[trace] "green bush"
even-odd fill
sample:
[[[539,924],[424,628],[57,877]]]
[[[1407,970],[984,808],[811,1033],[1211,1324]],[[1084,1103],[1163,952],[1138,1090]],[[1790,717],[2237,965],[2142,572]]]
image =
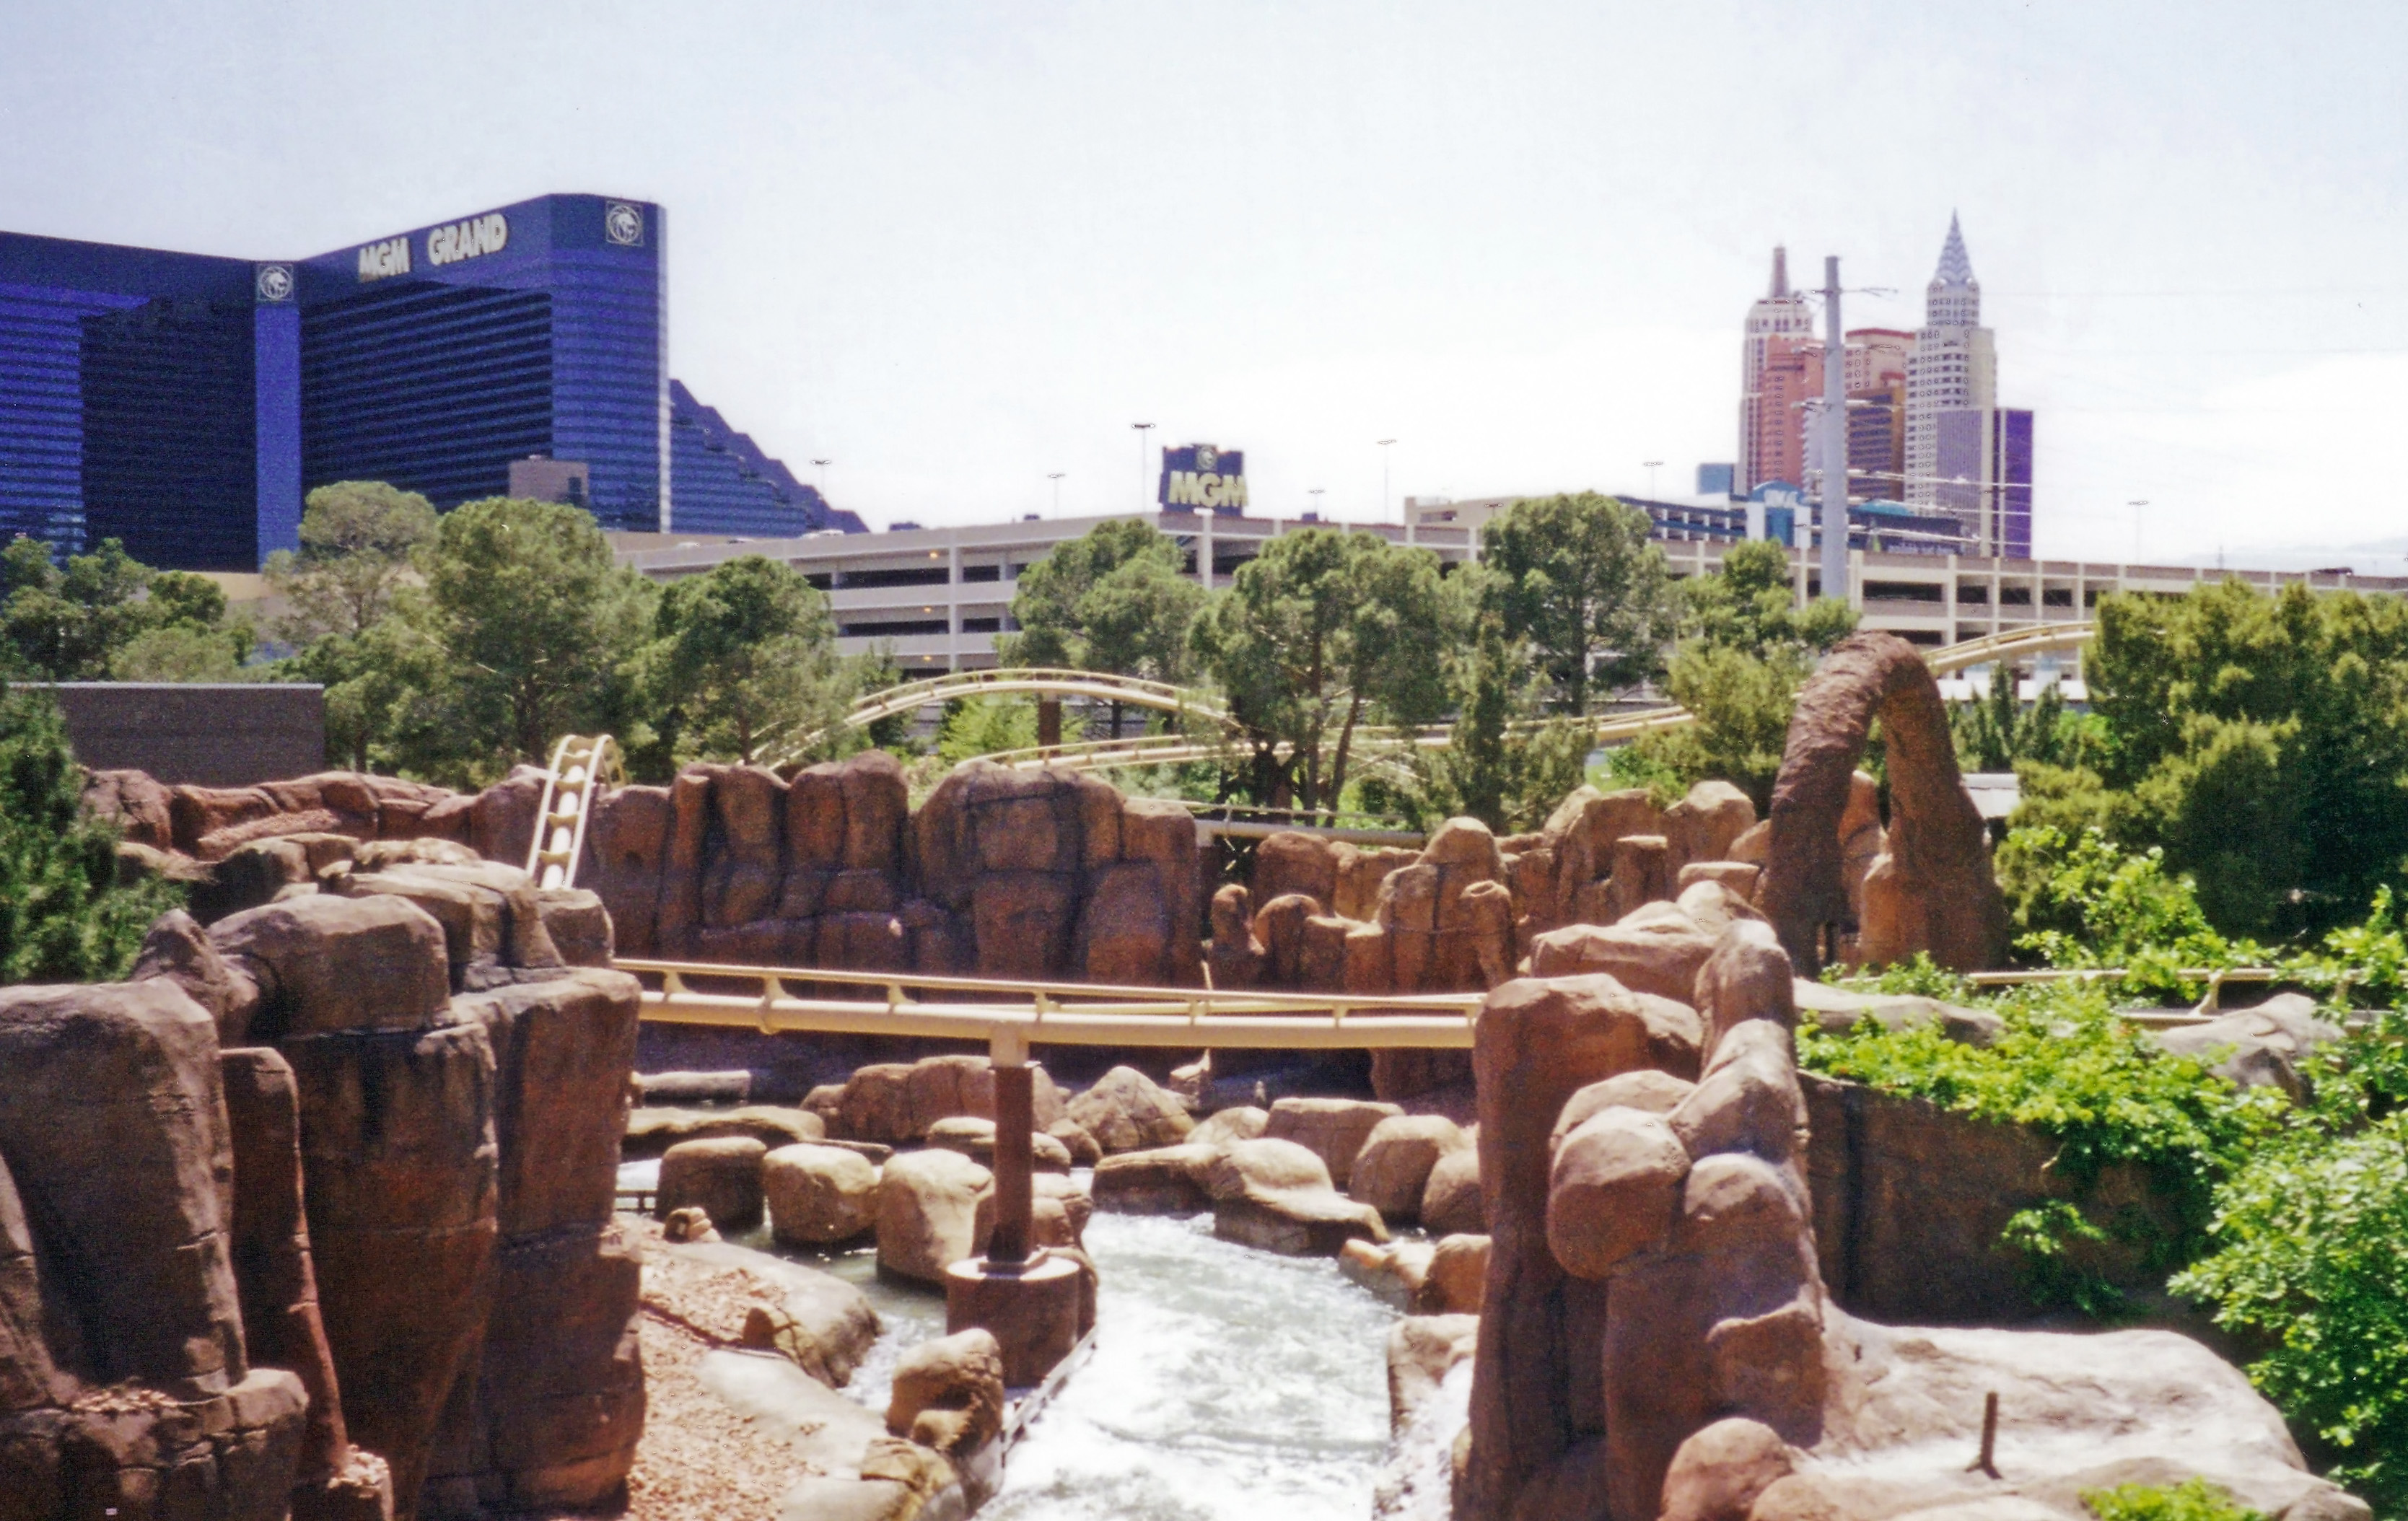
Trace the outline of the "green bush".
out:
[[[2210,1233],[2215,1251],[2172,1280],[2173,1291],[2213,1303],[2218,1326],[2274,1342],[2273,1349],[2249,1365],[2248,1375],[2331,1460],[2330,1476],[2358,1491],[2386,1515],[2408,1512],[2408,1286],[2402,1284],[2402,1241],[2408,1241],[2408,1119],[2396,1112],[2352,1134],[2336,1137],[2311,1124],[2252,1159],[2219,1191]]]
[[[2016,949],[2052,968],[2124,969],[2123,989],[2133,994],[2186,998],[2192,995],[2176,970],[2262,964],[2268,953],[2251,941],[2229,940],[2215,930],[2201,908],[2192,878],[2168,872],[2162,849],[2126,851],[2095,827],[2073,832],[2053,825],[2029,825],[2013,830],[1996,858],[2019,931]]]
[[[1936,1103],[1968,1116],[2030,1126],[2057,1143],[2052,1168],[2075,1192],[2072,1206],[2025,1211],[2011,1223],[2002,1244],[2018,1254],[2036,1299],[2108,1318],[2126,1312],[2123,1297],[2086,1267],[2086,1244],[2113,1241],[2137,1251],[2142,1268],[2155,1275],[2186,1266],[2206,1248],[2216,1184],[2237,1168],[2258,1140],[2271,1133],[2286,1102],[2272,1090],[2241,1091],[2194,1062],[2176,1057],[2114,1017],[2103,987],[2063,983],[2024,990],[1992,1005],[2006,1020],[2001,1037],[1987,1049],[1952,1042],[1935,1023],[1891,1032],[1868,1020],[1842,1036],[1801,1027],[1798,1042],[1801,1068]],[[2126,1164],[2143,1169],[2171,1218],[2085,1208],[2105,1171]],[[1935,972],[1919,975],[1909,967],[1897,989],[1962,998]]]
[[[2260,1514],[2237,1504],[2227,1491],[2202,1478],[2194,1478],[2175,1486],[2129,1485],[2084,1492],[2081,1498],[2100,1521],[2264,1521]]]
[[[116,827],[82,809],[80,777],[55,702],[45,691],[0,689],[0,984],[111,980],[128,970],[150,922],[180,902],[180,890],[155,879],[122,888],[117,882]]]

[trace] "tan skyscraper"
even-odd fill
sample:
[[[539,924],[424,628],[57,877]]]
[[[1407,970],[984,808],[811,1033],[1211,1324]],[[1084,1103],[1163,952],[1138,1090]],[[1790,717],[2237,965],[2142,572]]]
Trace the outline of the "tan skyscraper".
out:
[[[1939,415],[1943,411],[1993,409],[1996,405],[1996,355],[1992,332],[1980,324],[1980,285],[1973,276],[1956,219],[1954,214],[1936,273],[1927,288],[1927,322],[1917,332],[1906,376],[1906,501],[1923,506],[1942,502],[1939,477]]]
[[[1790,291],[1785,265],[1785,248],[1775,247],[1770,293],[1751,306],[1745,323],[1738,466],[1735,489],[1741,495],[1766,481],[1801,481],[1805,449],[1803,403],[1821,393],[1823,345],[1813,337],[1813,318],[1802,294]]]

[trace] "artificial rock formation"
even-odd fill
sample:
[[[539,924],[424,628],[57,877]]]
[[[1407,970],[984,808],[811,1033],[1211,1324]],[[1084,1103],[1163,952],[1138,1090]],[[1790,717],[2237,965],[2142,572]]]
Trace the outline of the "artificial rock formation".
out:
[[[1287,987],[1363,994],[1480,991],[1502,984],[1550,934],[1570,926],[1609,926],[1645,903],[1673,899],[1690,867],[1724,863],[1756,820],[1748,797],[1726,782],[1704,782],[1668,810],[1658,810],[1641,789],[1605,794],[1584,785],[1564,799],[1540,833],[1499,839],[1475,819],[1450,819],[1417,852],[1370,851],[1298,833],[1274,834],[1259,847],[1254,886],[1225,886],[1211,904],[1212,942],[1207,953],[1215,987]],[[1470,1069],[1460,1053],[1384,1051],[1373,1055],[1373,1084],[1382,1098],[1406,1098],[1462,1081]]]
[[[594,879],[626,953],[757,964],[1166,984],[1197,982],[1202,905],[1193,823],[1182,805],[1125,797],[1102,782],[1067,771],[1016,771],[976,761],[955,768],[915,814],[910,809],[900,764],[883,752],[867,752],[845,761],[809,768],[788,781],[760,767],[690,767],[668,787],[622,787],[596,802],[590,842]]]
[[[340,1442],[340,1428],[311,1429],[311,1392],[294,1370],[252,1365],[234,1257],[241,1231],[232,1195],[236,1162],[212,1018],[173,983],[161,980],[120,985],[7,988],[0,997],[0,1514],[43,1519],[117,1514],[182,1518],[277,1517],[287,1514],[306,1457],[322,1471]],[[277,1296],[292,1303],[259,1308],[263,1326],[299,1305],[303,1287],[288,1274]],[[278,1233],[263,1222],[261,1242]]]
[[[1856,1320],[1829,1299],[1820,1271],[1806,1161],[1808,1110],[1795,1065],[1793,969],[1767,923],[1741,917],[1722,930],[1685,1002],[1633,991],[1603,973],[1517,980],[1492,992],[1479,1029],[1480,1157],[1492,1225],[1468,1424],[1470,1437],[1451,1514],[1466,1520],[1770,1521],[1835,1516],[2081,1516],[2080,1491],[2137,1477],[2157,1483],[2202,1473],[2272,1514],[2363,1518],[2364,1507],[2306,1471],[2277,1414],[2236,1371],[2185,1337],[2150,1330],[2099,1336],[1894,1328]],[[1970,1470],[1991,1392],[2000,1399],[1999,1479]],[[1442,1431],[1426,1434],[1425,1448],[1448,1451]]]
[[[611,1220],[638,1005],[632,978],[562,964],[519,877],[478,865],[470,901],[446,923],[407,892],[310,890],[202,926],[179,912],[156,924],[130,983],[0,993],[0,1042],[12,1081],[0,1086],[0,1150],[30,1204],[0,1259],[22,1263],[22,1318],[41,1339],[0,1345],[0,1389],[25,1382],[56,1410],[35,1422],[65,1466],[27,1449],[0,1472],[47,1475],[9,1514],[96,1514],[122,1496],[139,1514],[357,1516],[597,1505],[618,1492],[642,1426],[642,1383],[636,1349],[637,1257]],[[97,1461],[78,1423],[105,1411],[117,1425]],[[93,1404],[86,1385],[136,1385]],[[472,954],[454,955],[452,935],[473,935]]]
[[[1803,976],[1818,973],[1838,935],[1854,934],[1856,960],[1875,965],[1905,960],[1921,950],[1950,969],[1971,970],[1997,965],[2005,953],[2008,923],[1981,819],[1962,783],[1947,718],[1929,667],[1914,646],[1887,633],[1856,633],[1835,648],[1799,691],[1771,804],[1768,856],[1756,900]],[[1875,718],[1882,723],[1892,811],[1882,854],[1864,872],[1857,909],[1850,903],[1845,858],[1850,841],[1865,833],[1854,771]]]

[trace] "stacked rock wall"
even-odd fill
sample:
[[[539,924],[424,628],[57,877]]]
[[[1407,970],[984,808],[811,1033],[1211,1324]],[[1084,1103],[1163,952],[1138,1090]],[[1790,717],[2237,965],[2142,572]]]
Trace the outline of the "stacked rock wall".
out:
[[[1692,867],[1713,868],[1727,862],[1756,821],[1746,796],[1725,783],[1708,782],[1665,811],[1656,809],[1642,790],[1603,794],[1584,785],[1567,797],[1538,834],[1498,839],[1476,819],[1451,819],[1431,835],[1422,851],[1369,850],[1300,833],[1274,834],[1259,847],[1254,887],[1225,886],[1213,899],[1209,959],[1215,987],[1264,986],[1365,994],[1480,991],[1506,983],[1555,932],[1569,925],[1606,924],[1644,904],[1673,899]],[[1398,1051],[1374,1054],[1373,1084],[1382,1098],[1412,1097],[1469,1077],[1469,1063],[1457,1054]]]
[[[1802,1521],[1806,1517],[2080,1516],[2086,1489],[2205,1476],[2271,1516],[2362,1518],[2364,1507],[2307,1472],[2278,1415],[2238,1372],[2186,1338],[2157,1330],[2091,1335],[1892,1328],[1856,1319],[1831,1301],[1820,1272],[1806,1151],[1810,1112],[1795,1064],[1793,968],[1769,923],[1741,915],[1724,923],[1684,1000],[1636,991],[1603,972],[1520,979],[1491,992],[1478,1029],[1479,1155],[1492,1238],[1453,1514],[1468,1521]],[[1984,1447],[1985,1397],[1995,1400],[1997,1476],[1969,1463]]]
[[[568,928],[595,913],[584,895],[533,895],[522,874],[491,866],[385,858],[377,872],[343,873],[207,927],[179,911],[155,925],[130,983],[0,991],[0,1045],[11,1081],[0,1086],[0,1514],[124,1514],[360,1516],[593,1506],[615,1498],[641,1431],[642,1384],[635,1349],[637,1257],[610,1222],[638,1003],[632,978],[566,963],[545,920],[556,910]],[[581,955],[608,956],[607,940],[563,933]]]
[[[976,761],[956,768],[912,814],[898,761],[870,751],[847,761],[806,768],[789,782],[758,767],[692,767],[670,788],[622,787],[597,803],[591,833],[595,887],[609,909],[623,953],[744,963],[1158,984],[1193,983],[1198,978],[1201,889],[1192,817],[1180,804],[1126,797],[1098,780],[1066,771],[1016,771]]]
[[[251,1365],[234,1264],[234,1155],[211,1018],[171,983],[86,987],[19,987],[0,994],[0,1514],[44,1518],[121,1514],[188,1518],[283,1516],[301,1469],[310,1398],[295,1372]]]

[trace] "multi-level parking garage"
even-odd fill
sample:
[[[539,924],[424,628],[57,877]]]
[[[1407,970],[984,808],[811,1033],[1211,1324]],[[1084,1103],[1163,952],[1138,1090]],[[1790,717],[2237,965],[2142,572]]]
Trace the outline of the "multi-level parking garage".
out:
[[[623,538],[622,558],[655,580],[677,580],[739,554],[760,553],[793,564],[830,595],[843,649],[853,653],[883,642],[907,670],[978,669],[996,666],[995,636],[1010,629],[1010,607],[1020,573],[1062,542],[1080,537],[1107,519],[1094,517],[781,539],[686,540],[650,535]],[[1887,552],[1852,550],[1849,595],[1866,627],[1889,631],[1919,646],[1938,647],[2042,624],[2084,621],[2101,596],[2119,590],[2176,596],[2200,582],[2231,576],[2264,589],[2300,581],[2317,590],[2404,591],[2408,578],[2359,576],[2346,571],[2284,572]],[[1477,554],[1476,533],[1466,527],[1327,524],[1312,521],[1166,510],[1148,517],[1184,549],[1188,572],[1218,587],[1276,535],[1313,526],[1337,526],[1428,549],[1446,563],[1463,563]],[[1656,537],[1674,575],[1684,577],[1713,571],[1731,541],[1659,523]],[[1805,555],[1791,552],[1800,595],[1820,595],[1820,575]],[[2078,655],[2068,654],[2059,668],[2078,676]]]

